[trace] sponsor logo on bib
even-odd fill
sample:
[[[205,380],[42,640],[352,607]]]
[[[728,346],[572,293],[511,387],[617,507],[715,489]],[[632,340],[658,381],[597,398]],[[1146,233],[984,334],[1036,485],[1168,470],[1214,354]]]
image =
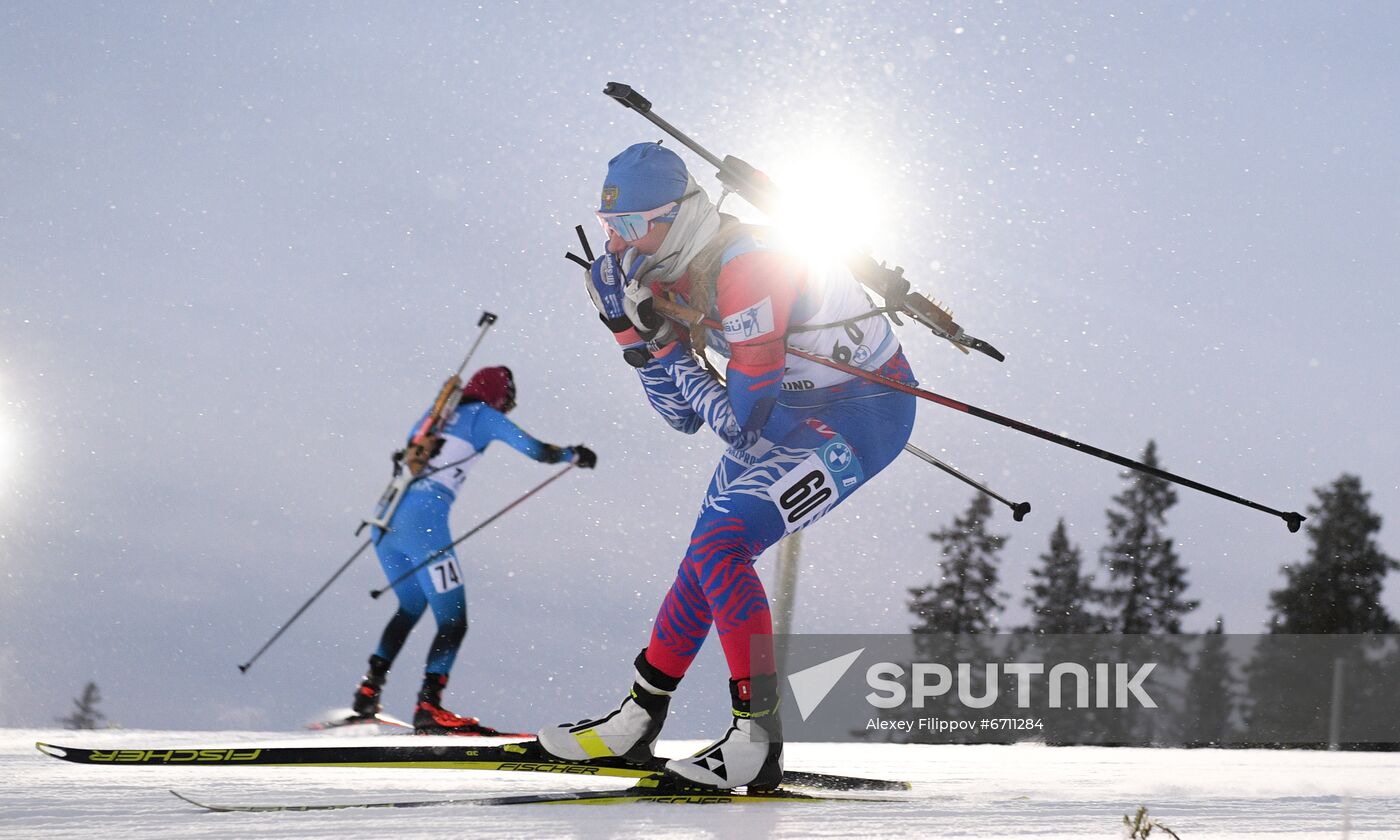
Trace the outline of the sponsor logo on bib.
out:
[[[765,297],[762,301],[723,319],[724,337],[731,342],[748,340],[774,332],[774,319],[771,297]]]

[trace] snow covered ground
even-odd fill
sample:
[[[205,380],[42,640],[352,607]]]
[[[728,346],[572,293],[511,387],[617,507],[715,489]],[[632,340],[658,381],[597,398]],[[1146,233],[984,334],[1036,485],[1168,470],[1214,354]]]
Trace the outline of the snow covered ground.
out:
[[[414,737],[316,733],[0,730],[0,838],[293,837],[332,838],[565,837],[1123,837],[1122,818],[1144,804],[1152,817],[1186,838],[1400,837],[1400,754],[1081,748],[1019,746],[789,745],[788,767],[912,780],[915,789],[886,803],[755,803],[737,806],[667,806],[663,805],[466,807],[265,814],[203,813],[167,794],[171,787],[212,801],[246,803],[363,801],[550,791],[575,787],[627,786],[627,779],[583,780],[533,774],[440,770],[86,767],[43,756],[32,747],[35,741],[99,747],[306,745],[325,743],[424,744]],[[664,752],[675,755],[699,746],[688,742],[662,742]]]

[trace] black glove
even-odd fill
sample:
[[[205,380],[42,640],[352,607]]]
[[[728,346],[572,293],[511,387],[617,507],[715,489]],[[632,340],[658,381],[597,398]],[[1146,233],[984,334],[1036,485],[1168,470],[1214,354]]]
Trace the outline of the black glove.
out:
[[[574,455],[573,463],[581,469],[594,469],[597,463],[597,456],[595,452],[580,443],[571,447],[573,451]]]

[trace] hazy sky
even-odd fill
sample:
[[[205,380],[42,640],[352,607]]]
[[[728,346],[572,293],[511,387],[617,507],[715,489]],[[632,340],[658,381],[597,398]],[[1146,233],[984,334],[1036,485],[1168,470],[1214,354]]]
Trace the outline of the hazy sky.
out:
[[[1400,498],[1396,348],[1400,333],[1399,7],[1386,3],[784,3],[726,8],[704,1],[580,11],[571,3],[0,3],[0,625],[0,725],[48,725],[91,678],[103,688],[108,716],[129,727],[292,727],[346,703],[392,605],[366,596],[384,578],[366,556],[245,676],[236,669],[359,544],[353,532],[388,478],[389,454],[461,356],[483,308],[501,315],[476,362],[511,364],[519,379],[519,424],[547,441],[596,447],[600,468],[571,475],[463,546],[472,624],[447,704],[505,727],[532,727],[603,710],[617,700],[681,553],[720,444],[708,431],[684,438],[652,414],[562,256],[593,209],[607,158],[660,132],[599,93],[608,80],[630,83],[713,152],[740,156],[832,208],[829,214],[1006,354],[1005,364],[961,353],[912,326],[898,333],[926,387],[1135,458],[1154,437],[1166,468],[1283,510],[1303,509],[1344,470],[1361,474],[1393,555]],[[905,590],[938,574],[931,532],[968,504],[966,487],[905,457],[805,537],[796,630],[899,633],[909,626]],[[1109,500],[1124,484],[1114,466],[927,403],[911,440],[1035,509],[1022,524],[1000,511],[1009,625],[1024,618],[1023,587],[1059,516],[1095,566]],[[1201,606],[1187,627],[1203,630],[1218,613],[1234,633],[1261,629],[1281,564],[1304,558],[1309,542],[1275,518],[1185,490],[1168,523]],[[453,522],[460,534],[552,471],[494,447],[459,500]],[[674,735],[720,731],[727,699],[720,647],[712,641],[679,696]],[[389,682],[387,711],[408,714],[431,629],[420,627]],[[714,187],[711,169],[687,154],[701,184]],[[1390,584],[1385,603],[1400,612],[1400,585]]]

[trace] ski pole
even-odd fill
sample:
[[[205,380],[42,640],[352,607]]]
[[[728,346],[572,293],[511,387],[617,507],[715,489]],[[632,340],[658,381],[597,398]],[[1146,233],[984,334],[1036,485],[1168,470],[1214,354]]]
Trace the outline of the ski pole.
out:
[[[904,450],[924,461],[938,468],[1005,505],[1012,511],[1014,521],[1020,522],[1031,509],[1030,503],[1026,502],[1013,503],[987,487],[962,473],[955,468],[927,452],[912,444],[905,443]]]
[[[246,673],[256,660],[278,640],[283,634],[338,578],[365,550],[371,543],[371,539],[366,539],[344,563],[337,570],[275,633],[248,661],[238,666],[240,672]]]
[[[444,547],[435,551],[422,561],[390,582],[385,587],[371,591],[370,596],[375,599],[401,582],[410,577],[478,532],[571,470],[575,464],[570,463],[561,470],[522,495],[463,535]]]
[[[911,444],[906,444],[904,448],[912,454],[983,492],[1011,509],[1015,521],[1021,521],[1030,510],[1030,504],[1026,502],[1013,503],[981,484],[963,474],[954,467]],[[582,226],[578,224],[575,229],[587,260],[570,252],[566,253],[565,257],[587,269],[591,269],[591,262],[594,257],[591,246]],[[706,320],[707,326],[714,323]]]
[[[788,348],[788,352],[801,357],[913,395],[958,411],[1109,461],[1118,465],[1279,517],[1284,520],[1290,532],[1296,533],[1306,517],[1297,512],[1284,512],[1245,498],[1079,441],[1074,440],[939,394],[902,383],[794,348]]]
[[[326,591],[361,553],[373,542],[372,538],[362,543],[351,556],[317,591],[314,595],[295,612],[289,620],[282,625],[269,641],[262,646],[247,662],[239,666],[240,671],[246,673],[251,666],[282,634],[294,622]],[[481,453],[477,451],[461,459],[431,470],[413,478],[410,484],[445,469],[450,469],[467,462]]]
[[[822,365],[917,397],[1111,462],[1130,469],[1279,517],[1285,521],[1290,532],[1296,533],[1306,518],[1297,512],[1284,512],[1236,495],[1111,452],[1036,427],[927,390],[896,381],[872,372],[789,346],[785,352]],[[654,301],[656,310],[678,322],[689,325],[699,324],[714,327],[716,323],[698,311],[657,296]]]
[[[477,323],[481,329],[456,372],[445,381],[436,399],[433,407],[410,439],[409,447],[422,446],[426,440],[438,431],[445,419],[461,403],[461,376],[489,328],[497,321],[497,315],[484,310]],[[355,533],[359,534],[366,527],[377,527],[381,529],[380,539],[388,532],[390,523],[405,495],[407,488],[421,475],[411,469],[405,474],[402,461],[407,448],[394,454],[394,474],[375,507],[384,512],[379,517],[362,521]]]

